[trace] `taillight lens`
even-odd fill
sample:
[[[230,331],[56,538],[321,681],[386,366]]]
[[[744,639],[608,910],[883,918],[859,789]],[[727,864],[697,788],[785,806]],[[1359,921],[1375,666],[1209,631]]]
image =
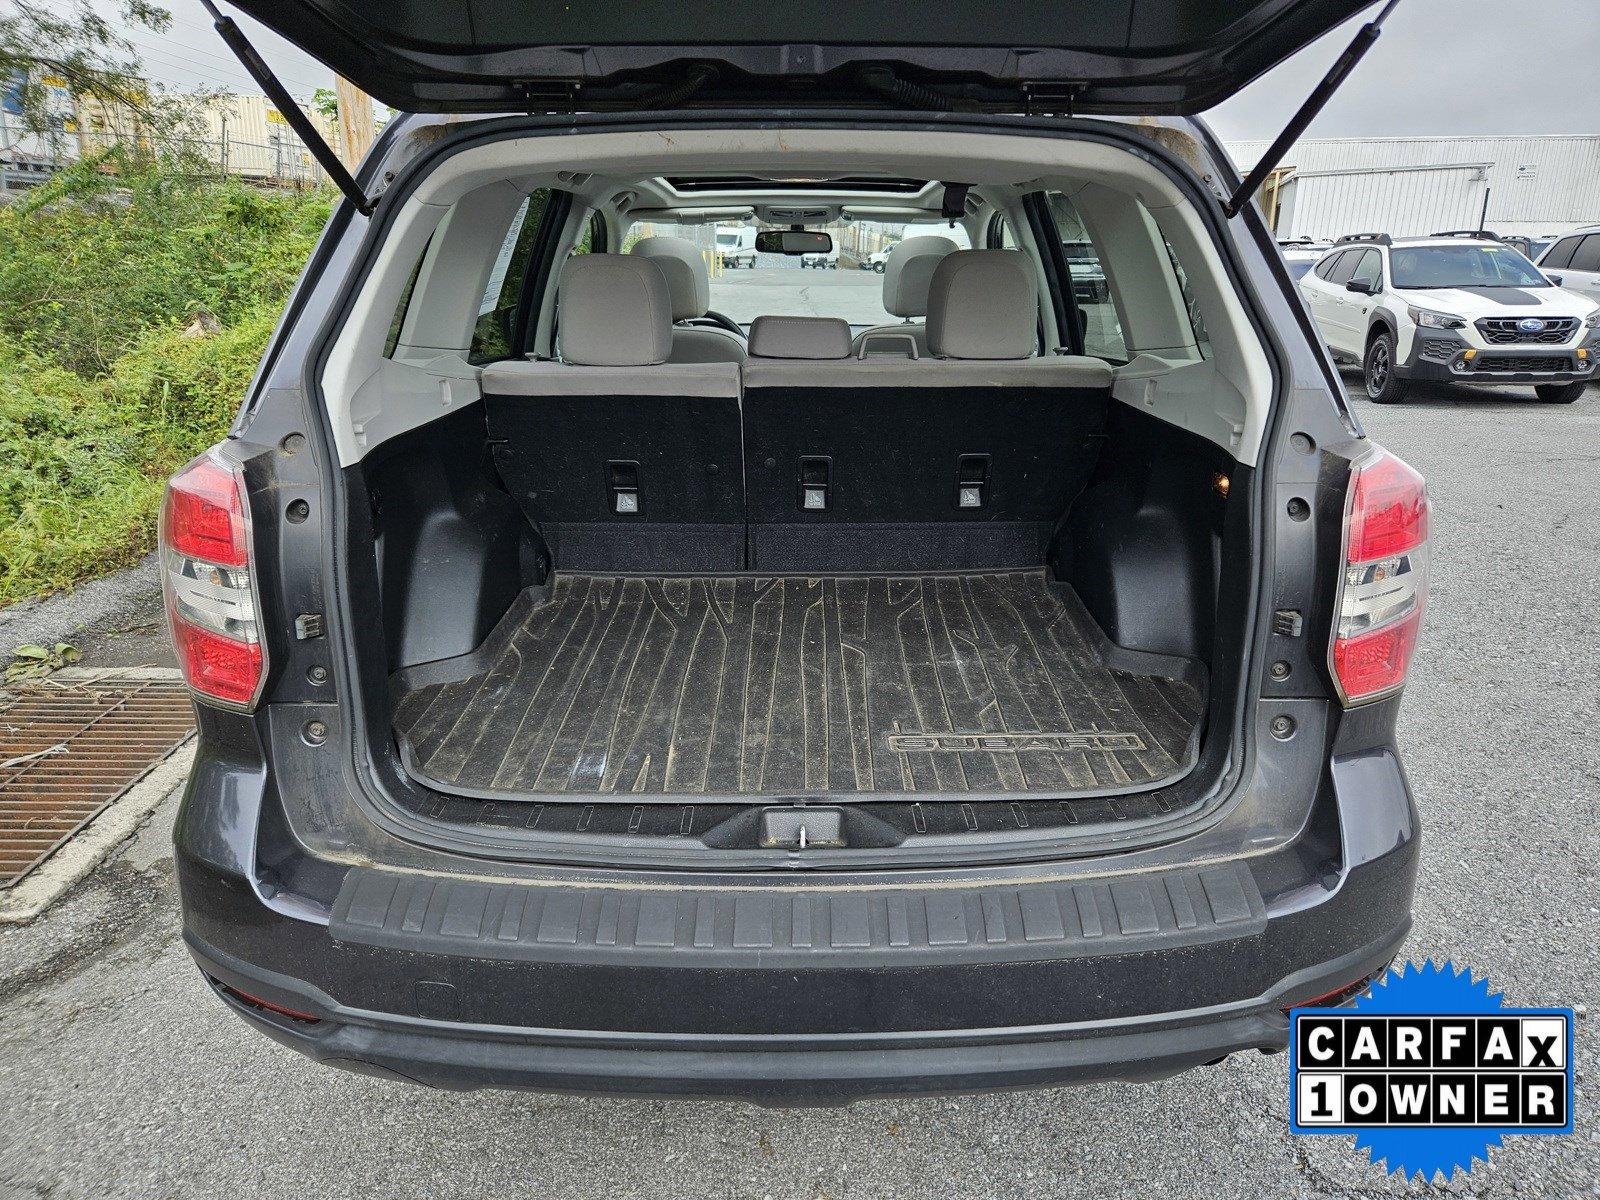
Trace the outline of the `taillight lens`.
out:
[[[195,459],[169,481],[161,516],[160,551],[167,614],[177,658],[191,689],[204,701],[247,709],[255,704],[265,672],[266,660],[261,640],[250,553],[249,514],[242,474],[213,448]]]
[[[1403,461],[1381,449],[1353,467],[1346,511],[1346,556],[1338,600],[1338,618],[1330,650],[1330,663],[1343,701],[1348,705],[1375,699],[1397,690],[1404,682],[1415,646],[1427,592],[1427,545],[1429,506],[1422,477]]]

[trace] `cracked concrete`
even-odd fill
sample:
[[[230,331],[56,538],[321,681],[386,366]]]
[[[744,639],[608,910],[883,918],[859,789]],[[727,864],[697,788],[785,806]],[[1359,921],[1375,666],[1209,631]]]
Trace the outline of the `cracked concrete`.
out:
[[[841,1111],[772,1111],[722,1103],[602,1100],[530,1095],[437,1093],[321,1069],[250,1031],[210,996],[180,943],[167,834],[176,805],[169,799],[138,837],[39,921],[0,932],[0,1197],[435,1196],[856,1198],[905,1196],[1070,1197],[1600,1196],[1600,1143],[1587,1084],[1579,1082],[1578,1132],[1569,1138],[1513,1137],[1474,1172],[1431,1190],[1384,1174],[1342,1137],[1291,1138],[1286,1129],[1286,1058],[1247,1055],[1158,1084],[866,1103]],[[1372,434],[1427,474],[1435,499],[1434,596],[1400,731],[1425,823],[1425,850],[1410,957],[1450,956],[1493,977],[1513,1004],[1595,1004],[1600,962],[1600,738],[1600,508],[1592,475],[1559,460],[1600,444],[1600,392],[1563,408],[1418,392],[1415,403],[1393,410],[1356,405]],[[1580,1072],[1599,1050],[1592,1017],[1578,1023]]]

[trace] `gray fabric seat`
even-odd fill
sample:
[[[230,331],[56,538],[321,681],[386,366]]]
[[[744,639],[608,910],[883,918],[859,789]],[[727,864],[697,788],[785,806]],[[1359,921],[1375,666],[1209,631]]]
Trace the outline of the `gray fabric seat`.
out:
[[[939,262],[958,247],[952,239],[936,235],[921,235],[905,238],[892,248],[885,262],[881,299],[885,311],[905,319],[902,323],[874,326],[857,335],[851,352],[859,355],[865,345],[868,355],[882,352],[907,356],[906,337],[911,337],[918,358],[928,354],[925,322],[914,319],[926,316],[931,279]]]
[[[776,572],[1012,568],[1043,564],[1056,526],[1094,467],[1110,395],[1112,370],[1100,359],[1038,355],[1038,294],[1032,267],[1026,256],[1006,250],[955,251],[938,258],[927,295],[927,353],[841,355],[822,327],[779,326],[752,337],[752,353],[742,369],[749,568]]]
[[[639,240],[628,254],[652,260],[661,268],[666,278],[671,299],[672,347],[668,361],[675,363],[692,362],[742,362],[747,354],[743,340],[728,330],[682,323],[707,315],[710,303],[708,270],[700,251],[686,239],[664,236],[655,236]]]
[[[549,547],[556,567],[565,570],[686,572],[739,570],[745,558],[739,364],[732,362],[668,362],[674,344],[668,284],[656,258],[602,254],[573,257],[563,267],[558,289],[561,362],[510,360],[488,365],[481,376],[488,431],[501,478]]]

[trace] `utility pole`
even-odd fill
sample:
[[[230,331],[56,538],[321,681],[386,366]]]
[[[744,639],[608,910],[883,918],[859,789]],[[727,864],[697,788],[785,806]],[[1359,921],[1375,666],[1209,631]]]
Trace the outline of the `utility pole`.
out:
[[[345,78],[335,75],[338,121],[338,138],[340,158],[347,168],[354,172],[365,156],[373,141],[374,119],[370,97]]]

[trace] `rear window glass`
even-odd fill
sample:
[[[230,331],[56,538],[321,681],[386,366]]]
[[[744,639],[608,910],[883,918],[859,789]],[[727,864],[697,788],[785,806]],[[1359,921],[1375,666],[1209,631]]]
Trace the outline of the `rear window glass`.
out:
[[[1074,296],[1083,324],[1084,353],[1115,362],[1127,362],[1129,357],[1111,280],[1104,268],[1101,254],[1071,200],[1063,194],[1052,192],[1047,197],[1049,208],[1064,251]]]
[[[625,253],[643,238],[661,236],[683,239],[698,249],[710,279],[710,310],[746,327],[761,315],[836,317],[860,328],[903,320],[883,308],[884,267],[889,250],[906,236],[933,235],[947,238],[959,249],[972,248],[965,228],[944,223],[911,224],[858,221],[808,225],[810,230],[829,233],[833,241],[833,252],[794,256],[756,252],[754,245],[757,229],[779,227],[746,222],[712,225],[650,221],[633,223],[625,235],[621,249]]]
[[[1199,306],[1185,272],[1170,242],[1163,239],[1167,254],[1181,292],[1189,322],[1192,329],[1196,345],[1202,358],[1208,359],[1212,357],[1212,347]]]
[[[534,191],[518,210],[510,223],[481,299],[468,356],[470,362],[481,363],[510,355],[513,338],[513,324],[523,283],[541,221],[549,199],[549,190],[541,188]]]

